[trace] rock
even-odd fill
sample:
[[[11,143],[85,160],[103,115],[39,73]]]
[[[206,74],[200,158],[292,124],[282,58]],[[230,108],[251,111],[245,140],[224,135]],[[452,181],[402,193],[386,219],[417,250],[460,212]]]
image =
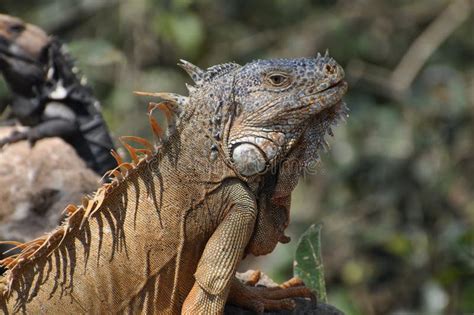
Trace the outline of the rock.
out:
[[[94,191],[99,186],[99,178],[93,171],[87,168],[82,160],[71,146],[59,138],[48,138],[39,141],[32,147],[25,141],[7,146],[0,150],[0,240],[14,240],[24,242],[39,236],[57,226],[61,219],[61,211],[70,203],[79,204],[83,195]],[[0,137],[4,137],[10,133],[13,128],[0,128]]]

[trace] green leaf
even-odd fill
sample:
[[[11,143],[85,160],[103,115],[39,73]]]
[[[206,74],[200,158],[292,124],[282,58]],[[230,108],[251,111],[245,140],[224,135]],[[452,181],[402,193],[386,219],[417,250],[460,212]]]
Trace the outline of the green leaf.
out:
[[[308,288],[309,288],[318,295],[318,299],[323,302],[327,302],[326,290],[324,276],[324,269],[321,254],[321,235],[322,223],[314,224],[303,234],[298,243],[294,263],[294,275],[302,279]]]

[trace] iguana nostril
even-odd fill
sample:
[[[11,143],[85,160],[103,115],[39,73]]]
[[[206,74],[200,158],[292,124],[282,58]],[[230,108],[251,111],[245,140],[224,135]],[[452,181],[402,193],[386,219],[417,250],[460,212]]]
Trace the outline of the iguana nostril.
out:
[[[327,64],[325,67],[326,72],[329,74],[334,74],[335,72],[335,67],[334,67],[331,65]]]

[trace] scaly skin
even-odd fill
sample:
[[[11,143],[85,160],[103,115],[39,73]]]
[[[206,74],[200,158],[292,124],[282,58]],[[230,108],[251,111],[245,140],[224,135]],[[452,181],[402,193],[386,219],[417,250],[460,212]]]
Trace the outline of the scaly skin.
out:
[[[92,199],[86,199],[80,207],[69,206],[65,211],[70,215],[64,224],[47,236],[26,244],[18,244],[22,254],[2,261],[10,269],[3,280],[4,294],[0,299],[0,309],[7,313],[22,311],[33,314],[89,313],[221,314],[227,301],[258,311],[291,308],[295,305],[289,298],[297,296],[311,297],[310,289],[292,286],[293,281],[280,288],[267,290],[240,283],[235,277],[237,266],[246,254],[262,255],[271,252],[278,242],[288,242],[283,230],[288,226],[290,195],[304,167],[317,157],[317,151],[325,145],[324,137],[330,126],[345,114],[345,105],[340,101],[347,88],[341,67],[328,56],[312,58],[261,60],[244,65],[226,64],[202,70],[184,61],[181,65],[195,81],[188,97],[167,93],[150,93],[163,99],[162,103],[149,105],[149,117],[154,133],[162,138],[153,149],[144,139],[124,138],[124,142],[139,142],[146,150],[139,151],[126,144],[132,156],[133,163],[124,163],[117,157],[120,167],[111,172],[112,181],[101,188]],[[168,132],[165,136],[152,116],[155,109],[161,109],[168,118]]]

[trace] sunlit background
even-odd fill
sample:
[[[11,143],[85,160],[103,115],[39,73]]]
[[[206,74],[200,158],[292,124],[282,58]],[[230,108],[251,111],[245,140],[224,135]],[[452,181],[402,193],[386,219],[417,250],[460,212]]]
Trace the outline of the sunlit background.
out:
[[[245,63],[255,58],[310,56],[326,50],[345,68],[350,87],[347,99],[351,112],[347,124],[340,126],[330,140],[332,150],[324,155],[320,174],[305,176],[293,195],[292,220],[288,233],[294,241],[280,246],[269,256],[247,260],[243,268],[262,269],[278,282],[292,276],[292,262],[297,239],[313,222],[324,222],[322,243],[329,302],[349,314],[471,314],[474,310],[474,27],[471,0],[452,0],[384,1],[376,0],[315,1],[303,0],[154,1],[150,0],[117,1],[111,0],[1,0],[0,12],[18,16],[28,22],[36,24],[65,41],[102,103],[105,117],[114,135],[151,135],[145,117],[146,100],[132,96],[132,90],[186,92],[184,84],[191,81],[176,64],[181,57],[203,67],[230,61]],[[0,102],[8,101],[9,96],[2,79],[0,83]]]

